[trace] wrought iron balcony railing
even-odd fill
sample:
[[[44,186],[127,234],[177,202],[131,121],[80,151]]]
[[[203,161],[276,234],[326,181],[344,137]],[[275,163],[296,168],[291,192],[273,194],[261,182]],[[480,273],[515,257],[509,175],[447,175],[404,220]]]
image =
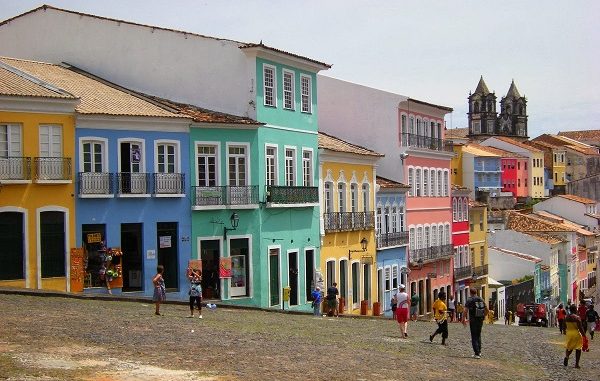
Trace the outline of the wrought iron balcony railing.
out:
[[[423,263],[452,257],[454,255],[453,251],[453,247],[450,243],[446,245],[436,246],[411,250],[409,258],[412,266],[418,265],[419,262]]]
[[[452,141],[435,138],[413,134],[407,133],[402,133],[402,146],[424,148],[438,151],[442,151],[453,152]]]
[[[318,187],[292,186],[276,186],[268,185],[266,189],[266,199],[267,203],[278,204],[293,204],[314,203],[318,203]]]
[[[258,186],[192,186],[193,202],[193,206],[207,206],[230,205],[245,205],[258,204]]]
[[[21,180],[31,180],[31,157],[8,157],[0,157],[0,180],[10,181]]]
[[[404,231],[405,232],[394,232],[379,234],[377,236],[377,249],[381,248],[395,246],[404,245],[408,244],[409,237],[408,232]]]
[[[109,195],[113,193],[113,173],[95,172],[80,172],[78,175],[78,195]]]
[[[72,180],[71,167],[72,169],[71,158],[59,157],[34,157],[35,169],[35,179],[39,181],[65,181]]]
[[[182,173],[154,173],[154,194],[160,195],[179,194],[184,194],[185,184],[185,175]]]
[[[488,274],[488,265],[484,265],[482,266],[478,266],[473,268],[473,275],[476,275],[474,276],[479,277],[484,276]]]
[[[143,195],[148,194],[150,177],[148,173],[126,172],[117,173],[117,193],[121,195]]]
[[[473,273],[473,267],[470,265],[461,267],[454,269],[454,276],[455,280],[459,280],[469,278],[471,278]]]
[[[331,212],[323,214],[325,232],[342,231],[349,231],[368,230],[374,228],[374,212]]]

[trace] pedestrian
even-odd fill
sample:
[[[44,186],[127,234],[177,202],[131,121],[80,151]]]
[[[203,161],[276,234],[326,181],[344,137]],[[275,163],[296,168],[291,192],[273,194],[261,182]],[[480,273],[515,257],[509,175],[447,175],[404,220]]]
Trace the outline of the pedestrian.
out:
[[[587,331],[587,313],[588,309],[585,301],[581,300],[579,305],[577,309],[577,313],[580,318],[584,331]]]
[[[504,315],[505,321],[505,325],[509,325],[510,323],[510,310],[507,310],[505,313],[505,317]]]
[[[196,269],[188,268],[188,278],[190,282],[189,296],[190,318],[194,318],[194,304],[196,304],[198,310],[199,318],[202,319],[202,305],[201,307],[202,299],[202,288],[201,284],[202,280],[202,274],[200,270]]]
[[[402,283],[399,286],[399,291],[396,295],[397,304],[396,313],[396,317],[401,329],[401,333],[404,337],[408,337],[407,331],[407,327],[409,318],[409,308],[411,305],[411,301],[408,295],[405,291],[405,287]]]
[[[598,314],[594,309],[594,305],[592,304],[591,304],[588,309],[587,314],[586,312],[587,327],[590,333],[590,336],[593,341],[594,338],[594,334],[596,327],[600,321],[600,318]]]
[[[166,300],[165,284],[163,276],[164,269],[163,265],[157,265],[157,274],[153,277],[152,281],[154,286],[153,300],[155,303],[155,315],[160,315],[160,303]]]
[[[559,328],[560,333],[562,334],[566,334],[565,327],[565,319],[567,314],[565,308],[564,310],[563,305],[564,304],[560,303],[557,308],[556,312],[557,324]]]
[[[576,360],[575,368],[580,368],[579,364],[583,345],[583,337],[586,335],[577,312],[577,306],[574,304],[570,306],[569,314],[565,319],[566,333],[565,344],[566,348],[565,357],[563,361],[563,366],[568,366],[568,361],[571,353],[575,349],[575,362]]]
[[[444,302],[446,295],[441,291],[438,295],[438,299],[433,303],[432,307],[435,320],[438,326],[435,332],[431,335],[429,337],[430,342],[433,342],[433,340],[437,334],[442,334],[442,345],[447,345],[446,340],[448,337],[448,322],[447,307]]]
[[[495,316],[494,316],[495,314],[493,310],[489,309],[487,314],[488,324],[494,324]]]
[[[458,302],[457,305],[456,309],[456,313],[457,317],[456,316],[457,322],[463,321],[462,320],[462,319],[464,312],[464,307],[461,302]]]
[[[410,304],[410,318],[412,321],[416,321],[418,316],[418,310],[420,301],[420,297],[419,296],[413,288],[411,295]]]
[[[327,295],[326,295],[328,310],[328,316],[334,316],[339,317],[338,313],[337,302],[337,297],[339,293],[336,282],[333,282],[332,286],[327,289]]]
[[[466,320],[470,321],[469,322],[471,336],[471,340],[474,353],[473,358],[477,359],[481,359],[481,350],[482,346],[481,339],[481,332],[485,316],[487,315],[487,307],[482,298],[477,295],[476,289],[472,288],[469,290],[470,296],[465,304],[465,313],[462,320],[463,325],[466,325]]]
[[[320,292],[320,287],[317,286],[312,292],[311,295],[313,300],[312,302],[313,312],[313,316],[317,317],[320,316],[320,311],[322,299],[321,290]]]
[[[393,320],[396,320],[397,299],[397,296],[396,294],[392,296],[390,304],[392,315]]]
[[[452,295],[451,294],[448,298],[447,304],[448,314],[451,323],[452,322],[454,321],[455,313],[455,305],[454,296]]]

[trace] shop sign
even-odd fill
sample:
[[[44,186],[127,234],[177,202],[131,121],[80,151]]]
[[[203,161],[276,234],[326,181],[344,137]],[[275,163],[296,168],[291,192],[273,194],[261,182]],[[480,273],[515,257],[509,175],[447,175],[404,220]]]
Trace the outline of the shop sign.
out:
[[[159,247],[162,248],[170,248],[171,246],[171,236],[160,236],[159,239]]]
[[[231,257],[222,257],[221,259],[220,257],[219,276],[221,278],[231,278],[232,274],[232,264]]]
[[[196,259],[191,259],[193,260],[189,260],[188,265],[189,268],[193,270],[197,270],[201,272],[202,270],[202,260]]]
[[[427,277],[431,279],[433,279],[437,278],[437,273],[429,272],[431,273],[427,273]]]
[[[89,233],[91,234],[87,234],[87,242],[88,244],[95,243],[100,243],[102,240],[102,234],[100,233]]]

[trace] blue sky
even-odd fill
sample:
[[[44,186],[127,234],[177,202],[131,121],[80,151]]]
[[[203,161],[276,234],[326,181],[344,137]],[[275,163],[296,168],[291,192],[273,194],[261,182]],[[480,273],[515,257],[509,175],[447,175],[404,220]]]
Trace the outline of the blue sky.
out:
[[[312,0],[294,1],[272,0],[167,1],[151,0],[46,0],[48,5],[104,16],[248,42],[262,41],[268,45],[333,64],[333,68],[323,74],[454,108],[454,112],[446,119],[448,128],[466,127],[467,96],[474,90],[481,74],[498,97],[505,95],[513,78],[521,94],[528,98],[529,134],[532,138],[542,133],[571,130],[600,129],[600,72],[597,68],[600,55],[600,30],[597,19],[600,14],[600,1],[464,1],[400,1]],[[6,19],[42,5],[42,1],[20,0],[0,0],[0,19]]]

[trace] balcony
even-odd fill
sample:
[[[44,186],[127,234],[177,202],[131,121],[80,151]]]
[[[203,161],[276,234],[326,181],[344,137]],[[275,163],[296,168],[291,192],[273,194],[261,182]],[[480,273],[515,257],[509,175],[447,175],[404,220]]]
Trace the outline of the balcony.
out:
[[[317,206],[319,200],[318,187],[292,186],[275,186],[269,185],[266,189],[266,202],[272,206]]]
[[[473,268],[473,275],[476,277],[482,277],[488,275],[488,265],[484,265],[482,266],[478,266]]]
[[[228,205],[238,206],[251,205],[258,205],[258,186],[192,186],[193,201],[193,207],[200,208],[220,207]]]
[[[93,172],[80,172],[78,175],[78,191],[79,197],[83,198],[106,197],[113,197],[113,173]]]
[[[408,232],[392,232],[390,233],[385,233],[377,235],[376,240],[377,245],[377,249],[388,247],[398,246],[403,245],[408,245],[408,236],[409,238]]]
[[[185,175],[181,173],[154,173],[154,193],[156,197],[161,197],[178,196],[185,195]]]
[[[449,244],[445,245],[423,248],[410,250],[410,257],[411,266],[416,266],[421,259],[423,263],[449,258],[454,256],[453,245]]]
[[[455,280],[460,280],[468,278],[471,278],[473,273],[473,269],[471,265],[467,266],[465,266],[457,268],[454,269],[454,276]]]
[[[435,138],[413,134],[407,133],[402,133],[402,146],[410,147],[423,148],[438,151],[453,152],[453,146],[452,141]]]
[[[35,181],[41,183],[47,182],[52,183],[64,183],[72,181],[71,167],[72,169],[71,158],[59,157],[34,157],[35,169]]]
[[[149,183],[150,177],[148,173],[126,172],[117,173],[117,194],[121,197],[148,197]]]
[[[326,233],[338,231],[351,231],[368,230],[374,228],[374,212],[331,212],[323,214],[324,224],[324,228]]]
[[[0,157],[0,180],[6,183],[15,182],[26,182],[31,180],[31,157]]]

